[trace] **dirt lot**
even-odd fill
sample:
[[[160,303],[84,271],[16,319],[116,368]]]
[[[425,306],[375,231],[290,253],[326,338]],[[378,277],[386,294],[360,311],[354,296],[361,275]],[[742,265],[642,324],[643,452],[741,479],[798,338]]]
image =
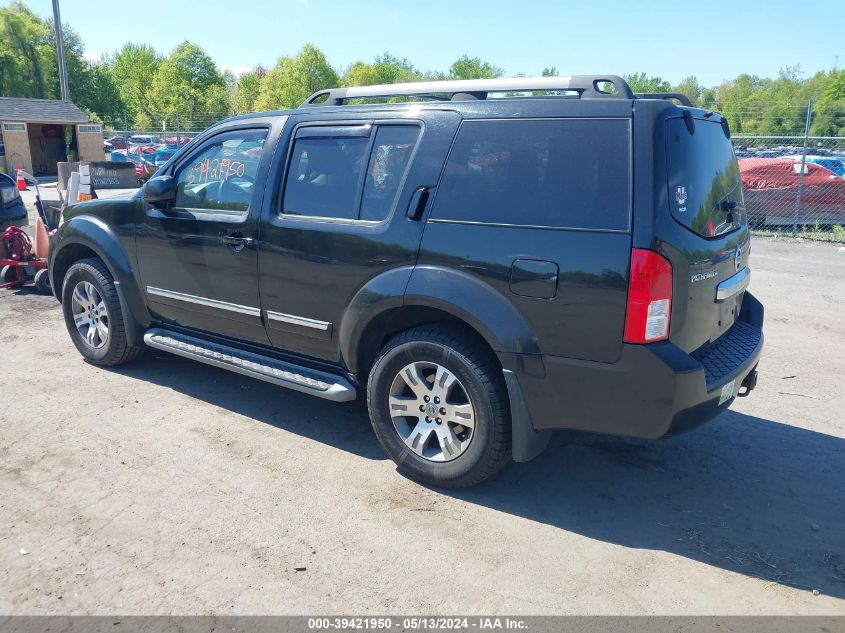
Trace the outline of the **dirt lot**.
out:
[[[4,374],[0,415],[0,613],[179,614],[275,613],[760,614],[845,614],[845,429],[842,384],[845,362],[845,248],[835,245],[758,240],[754,245],[752,289],[767,306],[767,344],[757,391],[717,420],[690,434],[653,443],[562,432],[535,462],[510,466],[482,487],[455,494],[426,489],[398,475],[377,444],[362,406],[332,404],[157,352],[114,372],[85,365],[68,339],[57,301],[27,292],[0,291],[0,336]]]

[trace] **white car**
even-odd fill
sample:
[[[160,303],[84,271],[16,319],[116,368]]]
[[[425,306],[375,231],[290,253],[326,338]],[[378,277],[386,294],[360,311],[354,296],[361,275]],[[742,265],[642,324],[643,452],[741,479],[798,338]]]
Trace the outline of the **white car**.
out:
[[[157,145],[161,143],[159,137],[152,135],[134,135],[129,137],[128,142],[131,145]]]

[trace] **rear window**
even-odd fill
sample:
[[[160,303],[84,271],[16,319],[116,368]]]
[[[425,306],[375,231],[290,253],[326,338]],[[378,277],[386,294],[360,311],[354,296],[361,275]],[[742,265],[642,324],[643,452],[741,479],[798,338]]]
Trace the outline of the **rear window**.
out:
[[[743,202],[739,170],[733,151],[732,145],[719,122],[695,120],[692,135],[683,119],[673,118],[666,121],[666,145],[669,192],[669,203],[674,217],[688,228],[705,237],[713,237],[725,234],[739,227],[743,209]]]
[[[466,121],[462,126],[449,157],[436,196],[432,213],[432,218],[444,220],[540,227],[625,230],[629,227],[630,204],[630,135],[628,119],[560,119],[554,120]]]

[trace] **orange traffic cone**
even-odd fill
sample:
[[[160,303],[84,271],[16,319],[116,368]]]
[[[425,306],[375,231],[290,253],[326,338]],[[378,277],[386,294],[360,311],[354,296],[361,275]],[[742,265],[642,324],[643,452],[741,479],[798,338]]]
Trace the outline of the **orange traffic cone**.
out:
[[[17,189],[21,191],[27,191],[27,184],[23,174],[22,166],[17,164],[17,174],[16,181]]]

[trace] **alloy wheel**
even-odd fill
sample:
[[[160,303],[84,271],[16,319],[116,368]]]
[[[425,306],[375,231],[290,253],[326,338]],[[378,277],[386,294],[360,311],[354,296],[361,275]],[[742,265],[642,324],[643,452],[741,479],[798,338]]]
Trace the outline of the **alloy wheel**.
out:
[[[91,282],[83,280],[76,284],[72,294],[71,309],[75,326],[86,345],[94,349],[99,349],[107,343],[109,335],[109,314],[104,299],[96,287]]]
[[[419,361],[405,366],[395,377],[391,385],[389,399],[390,414],[395,430],[411,451],[425,459],[436,462],[445,462],[453,460],[465,452],[472,439],[475,425],[475,412],[467,391],[455,375],[442,365],[433,362]]]

